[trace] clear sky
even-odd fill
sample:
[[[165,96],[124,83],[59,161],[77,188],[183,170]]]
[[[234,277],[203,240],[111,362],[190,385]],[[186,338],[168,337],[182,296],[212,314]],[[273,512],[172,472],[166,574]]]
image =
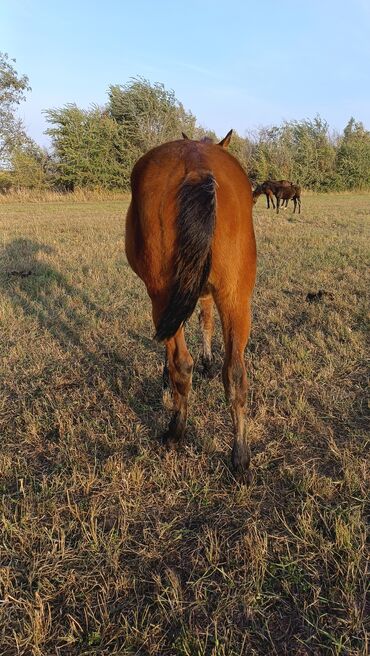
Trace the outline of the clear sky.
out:
[[[43,133],[47,126],[41,110],[74,101],[83,108],[92,103],[105,104],[108,85],[127,82],[130,77],[140,75],[174,90],[178,99],[196,115],[199,123],[223,135],[233,126],[241,135],[262,125],[279,124],[282,120],[313,118],[317,112],[336,130],[341,130],[352,115],[370,129],[370,0],[188,0],[184,2],[173,0],[0,0],[0,49],[17,60],[16,70],[29,76],[32,91],[19,111],[29,132],[40,144],[48,143]]]

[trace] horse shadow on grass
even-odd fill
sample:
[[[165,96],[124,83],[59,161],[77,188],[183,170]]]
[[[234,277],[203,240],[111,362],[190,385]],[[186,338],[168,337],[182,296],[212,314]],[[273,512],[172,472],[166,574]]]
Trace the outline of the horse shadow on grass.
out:
[[[78,357],[76,364],[88,377],[83,379],[95,392],[95,384],[97,376],[104,381],[105,386],[112,396],[128,405],[142,423],[148,427],[149,434],[153,435],[153,415],[155,408],[143,403],[143,397],[138,400],[129,390],[134,370],[134,358],[137,353],[136,344],[132,337],[132,348],[125,349],[122,355],[99,335],[94,324],[102,320],[108,321],[113,316],[101,306],[93,301],[85,291],[71,284],[65,275],[43,260],[43,256],[51,255],[56,251],[52,246],[28,239],[18,238],[3,247],[0,252],[0,283],[3,294],[9,298],[14,308],[36,322],[41,329],[46,330],[59,347],[66,353],[70,353],[72,347],[77,349]],[[160,380],[149,378],[142,381],[146,390],[150,390],[150,403],[155,406],[161,393]],[[146,349],[159,350],[154,342],[142,337]],[[123,326],[125,321],[125,309],[120,310]],[[91,325],[90,339],[85,337]]]

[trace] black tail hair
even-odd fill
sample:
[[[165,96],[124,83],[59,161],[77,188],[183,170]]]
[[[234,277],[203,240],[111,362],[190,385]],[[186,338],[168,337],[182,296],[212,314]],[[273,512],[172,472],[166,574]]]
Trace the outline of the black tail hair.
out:
[[[177,256],[175,264],[175,273],[169,301],[160,319],[155,337],[158,341],[162,341],[173,336],[184,322],[192,315],[199,297],[208,279],[211,266],[211,245],[215,224],[216,202],[216,182],[211,172],[202,170],[188,174],[181,186],[178,193],[177,240]]]

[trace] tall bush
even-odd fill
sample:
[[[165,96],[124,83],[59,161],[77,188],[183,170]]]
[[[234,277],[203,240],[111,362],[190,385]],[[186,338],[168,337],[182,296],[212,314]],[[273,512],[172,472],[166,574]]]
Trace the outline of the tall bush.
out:
[[[97,187],[108,188],[121,188],[128,185],[129,169],[125,160],[124,145],[119,124],[110,116],[106,110],[96,106],[84,111],[74,104],[70,104],[60,108],[45,111],[47,119],[51,126],[47,131],[51,138],[56,158],[56,184],[70,190],[80,187],[93,188]]]
[[[370,132],[366,130],[361,122],[357,122],[352,117],[344,130],[343,136],[340,140],[336,156],[336,170],[340,187],[343,189],[370,189]]]

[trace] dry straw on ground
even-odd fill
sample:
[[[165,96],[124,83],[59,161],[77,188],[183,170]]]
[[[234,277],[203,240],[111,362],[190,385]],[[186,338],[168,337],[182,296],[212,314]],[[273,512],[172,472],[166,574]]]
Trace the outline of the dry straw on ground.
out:
[[[124,202],[1,203],[0,311],[1,315],[0,482],[2,497],[0,549],[0,654],[37,656],[94,654],[205,656],[343,654],[357,656],[367,653],[365,622],[366,566],[364,509],[366,497],[365,358],[367,272],[366,222],[369,218],[370,195],[306,196],[301,215],[267,212],[261,199],[254,210],[259,256],[253,331],[246,357],[250,379],[249,424],[255,479],[249,490],[236,484],[229,469],[231,426],[219,376],[208,383],[195,371],[188,440],[180,453],[164,453],[155,437],[168,419],[162,407],[160,382],[162,347],[152,342],[153,326],[146,292],[128,267],[123,254]],[[188,340],[197,364],[200,343],[196,316],[187,327]],[[219,325],[215,339],[215,362],[221,367],[222,347]],[[309,303],[305,296],[320,290],[327,292]]]

